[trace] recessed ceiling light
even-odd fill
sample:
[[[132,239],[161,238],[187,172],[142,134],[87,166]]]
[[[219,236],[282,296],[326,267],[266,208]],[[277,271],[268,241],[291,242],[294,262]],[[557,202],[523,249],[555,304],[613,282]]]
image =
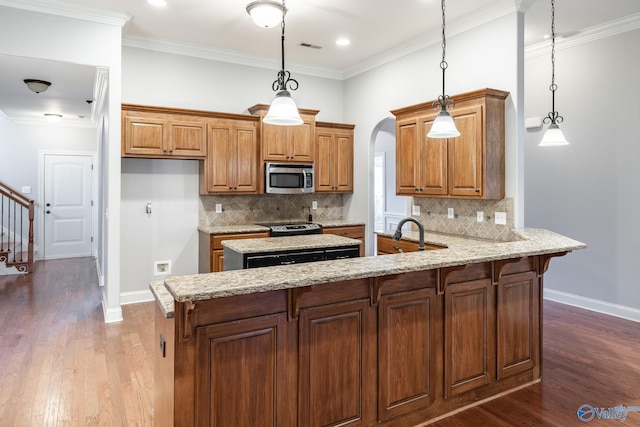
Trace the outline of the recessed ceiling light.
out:
[[[154,6],[159,7],[163,7],[167,5],[167,1],[165,0],[148,0],[148,3]]]
[[[339,46],[347,46],[350,44],[350,40],[346,38],[340,38],[336,40],[336,44]]]

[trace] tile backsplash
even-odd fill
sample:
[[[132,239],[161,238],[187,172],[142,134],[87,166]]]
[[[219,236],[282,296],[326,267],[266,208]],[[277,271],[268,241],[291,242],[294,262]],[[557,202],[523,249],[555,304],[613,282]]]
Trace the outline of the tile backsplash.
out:
[[[263,194],[257,195],[236,195],[200,196],[199,219],[199,226],[205,226],[236,225],[251,224],[260,222],[285,221],[291,220],[306,221],[310,212],[315,220],[338,220],[343,218],[343,194],[330,194],[312,193],[314,194],[286,195]],[[318,208],[314,210],[310,209],[313,201],[317,201]],[[220,204],[222,208],[221,214],[215,211],[216,204]]]
[[[436,198],[421,198],[416,197],[411,204],[420,206],[420,215],[414,216],[429,231],[506,241],[515,239],[510,229],[514,228],[514,217],[513,213],[514,207],[513,199],[509,198],[498,200],[440,199]],[[495,225],[495,212],[506,212],[506,225]],[[484,222],[477,222],[477,211],[482,211],[484,215]],[[448,208],[454,208],[454,219],[448,219]]]

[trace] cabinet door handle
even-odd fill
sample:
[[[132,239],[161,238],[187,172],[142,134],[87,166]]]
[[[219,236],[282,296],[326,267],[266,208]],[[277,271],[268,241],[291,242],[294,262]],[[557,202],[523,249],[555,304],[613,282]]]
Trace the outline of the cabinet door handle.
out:
[[[480,189],[476,188],[475,191],[477,193],[481,192],[480,191]]]

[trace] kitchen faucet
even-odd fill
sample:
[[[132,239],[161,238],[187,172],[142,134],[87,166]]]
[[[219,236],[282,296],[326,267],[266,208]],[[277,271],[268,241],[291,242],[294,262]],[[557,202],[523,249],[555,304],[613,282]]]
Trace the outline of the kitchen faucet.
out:
[[[395,232],[393,238],[394,241],[399,241],[402,236],[402,232],[401,229],[403,225],[407,222],[413,222],[418,226],[419,230],[419,242],[418,251],[425,251],[424,240],[424,227],[420,222],[415,219],[411,217],[408,217],[401,220],[398,224]]]

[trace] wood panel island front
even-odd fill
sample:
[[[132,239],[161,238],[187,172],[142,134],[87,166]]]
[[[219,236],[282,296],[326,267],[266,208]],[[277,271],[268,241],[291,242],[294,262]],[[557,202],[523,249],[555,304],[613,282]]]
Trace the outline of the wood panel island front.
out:
[[[176,277],[150,285],[156,297],[156,338],[160,342],[155,358],[155,386],[154,425],[160,426],[418,426],[455,410],[541,380],[541,336],[542,282],[551,258],[585,247],[584,243],[544,230],[526,229],[512,242],[490,242],[429,233],[426,239],[447,249]]]

